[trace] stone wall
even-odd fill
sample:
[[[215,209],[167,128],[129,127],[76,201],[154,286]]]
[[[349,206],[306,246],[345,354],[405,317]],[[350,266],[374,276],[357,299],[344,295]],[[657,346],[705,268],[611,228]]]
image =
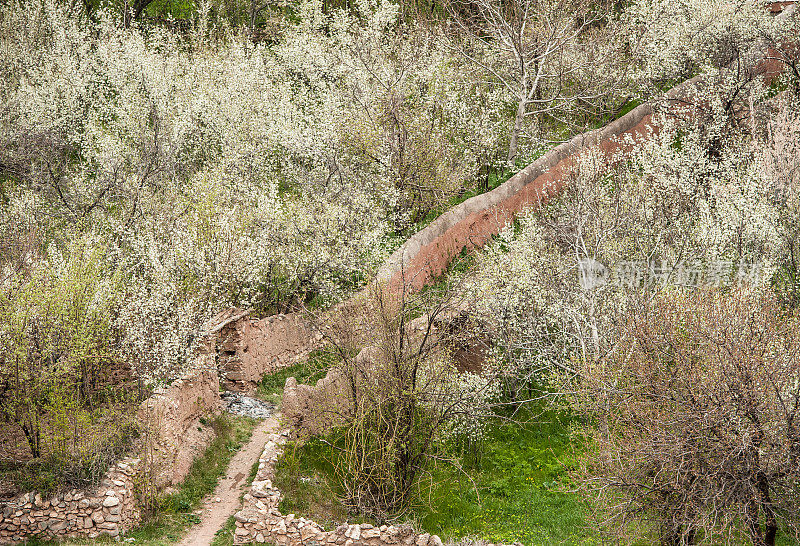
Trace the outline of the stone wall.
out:
[[[312,545],[321,546],[328,545],[351,546],[356,545],[377,546],[390,545],[443,546],[439,536],[416,532],[409,525],[393,525],[376,527],[370,524],[344,524],[327,531],[315,522],[294,514],[284,515],[277,509],[282,497],[280,491],[273,486],[274,466],[289,436],[289,430],[270,435],[260,459],[256,476],[249,492],[244,495],[243,509],[235,514],[236,525],[233,544],[269,543],[281,546]]]
[[[134,477],[140,464],[140,459],[125,458],[110,469],[99,487],[84,491],[74,490],[47,498],[34,492],[21,495],[12,500],[0,502],[0,542],[17,542],[33,537],[51,538],[84,536],[94,538],[102,534],[116,536],[140,522],[140,514],[134,495]]]
[[[202,425],[201,418],[217,414],[221,408],[217,371],[207,366],[213,363],[213,355],[202,355],[196,361],[194,370],[165,388],[156,390],[139,408],[139,418],[150,432],[145,433],[142,449],[143,458],[125,458],[110,468],[99,486],[84,490],[73,490],[46,498],[35,492],[27,493],[6,501],[0,501],[0,543],[18,542],[33,537],[96,537],[102,534],[116,536],[140,523],[140,511],[134,494],[136,481],[147,480],[150,484],[160,488],[181,482],[186,476],[195,456],[203,452],[213,438],[213,429]]]

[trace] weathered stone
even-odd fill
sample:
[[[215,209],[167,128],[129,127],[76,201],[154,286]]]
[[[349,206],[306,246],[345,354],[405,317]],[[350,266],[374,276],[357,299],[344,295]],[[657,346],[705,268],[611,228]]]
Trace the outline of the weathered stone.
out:
[[[109,496],[103,501],[102,505],[105,507],[112,507],[117,506],[120,502],[118,498],[113,496]]]
[[[47,523],[48,523],[48,529],[52,532],[57,533],[63,530],[67,527],[67,522],[63,520],[54,519],[50,519]]]
[[[381,534],[379,530],[375,528],[363,529],[362,525],[361,539],[366,540],[379,537]]]

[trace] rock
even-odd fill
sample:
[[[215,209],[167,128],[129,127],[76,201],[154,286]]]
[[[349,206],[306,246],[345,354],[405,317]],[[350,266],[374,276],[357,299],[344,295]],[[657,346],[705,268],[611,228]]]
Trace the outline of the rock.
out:
[[[355,541],[359,540],[361,537],[361,527],[358,525],[352,525],[348,530],[349,534],[345,534],[350,538]]]
[[[231,391],[227,391],[221,394],[221,398],[226,402],[227,406],[226,408],[228,412],[253,418],[260,419],[268,418],[272,413],[274,409],[273,405],[266,402]]]
[[[51,532],[55,533],[59,533],[59,532],[64,530],[67,526],[67,522],[63,520],[54,519],[50,519],[48,522],[48,528]]]
[[[381,534],[379,530],[375,528],[371,528],[364,530],[362,525],[361,539],[364,540],[380,537]]]
[[[105,507],[113,507],[118,505],[120,501],[117,497],[109,496],[103,501],[102,505]]]

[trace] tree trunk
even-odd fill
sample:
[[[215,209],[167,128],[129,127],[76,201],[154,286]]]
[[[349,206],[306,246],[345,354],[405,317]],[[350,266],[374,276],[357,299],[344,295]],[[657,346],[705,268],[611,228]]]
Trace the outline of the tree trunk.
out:
[[[21,427],[28,443],[33,458],[36,459],[41,457],[41,449],[40,432],[37,424],[31,423],[26,424],[22,424]]]
[[[518,146],[518,140],[526,110],[527,102],[524,98],[521,98],[518,104],[514,127],[512,132],[509,146],[508,161],[512,162],[516,159]]]
[[[769,482],[764,472],[759,472],[757,479],[757,487],[760,495],[761,507],[764,514],[764,523],[763,546],[774,546],[776,539],[778,529],[776,516],[772,509]]]

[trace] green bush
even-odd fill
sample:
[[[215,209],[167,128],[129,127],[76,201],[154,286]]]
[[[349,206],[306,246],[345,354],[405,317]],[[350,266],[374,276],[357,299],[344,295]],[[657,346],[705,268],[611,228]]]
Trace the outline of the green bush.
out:
[[[0,418],[7,426],[18,427],[25,439],[31,462],[25,458],[5,464],[3,474],[22,488],[35,488],[45,492],[64,487],[80,487],[95,482],[126,448],[138,432],[128,407],[137,400],[123,389],[106,389],[107,371],[116,364],[113,327],[110,310],[116,294],[113,277],[104,276],[101,251],[73,245],[66,258],[44,262],[8,280],[0,292]]]

